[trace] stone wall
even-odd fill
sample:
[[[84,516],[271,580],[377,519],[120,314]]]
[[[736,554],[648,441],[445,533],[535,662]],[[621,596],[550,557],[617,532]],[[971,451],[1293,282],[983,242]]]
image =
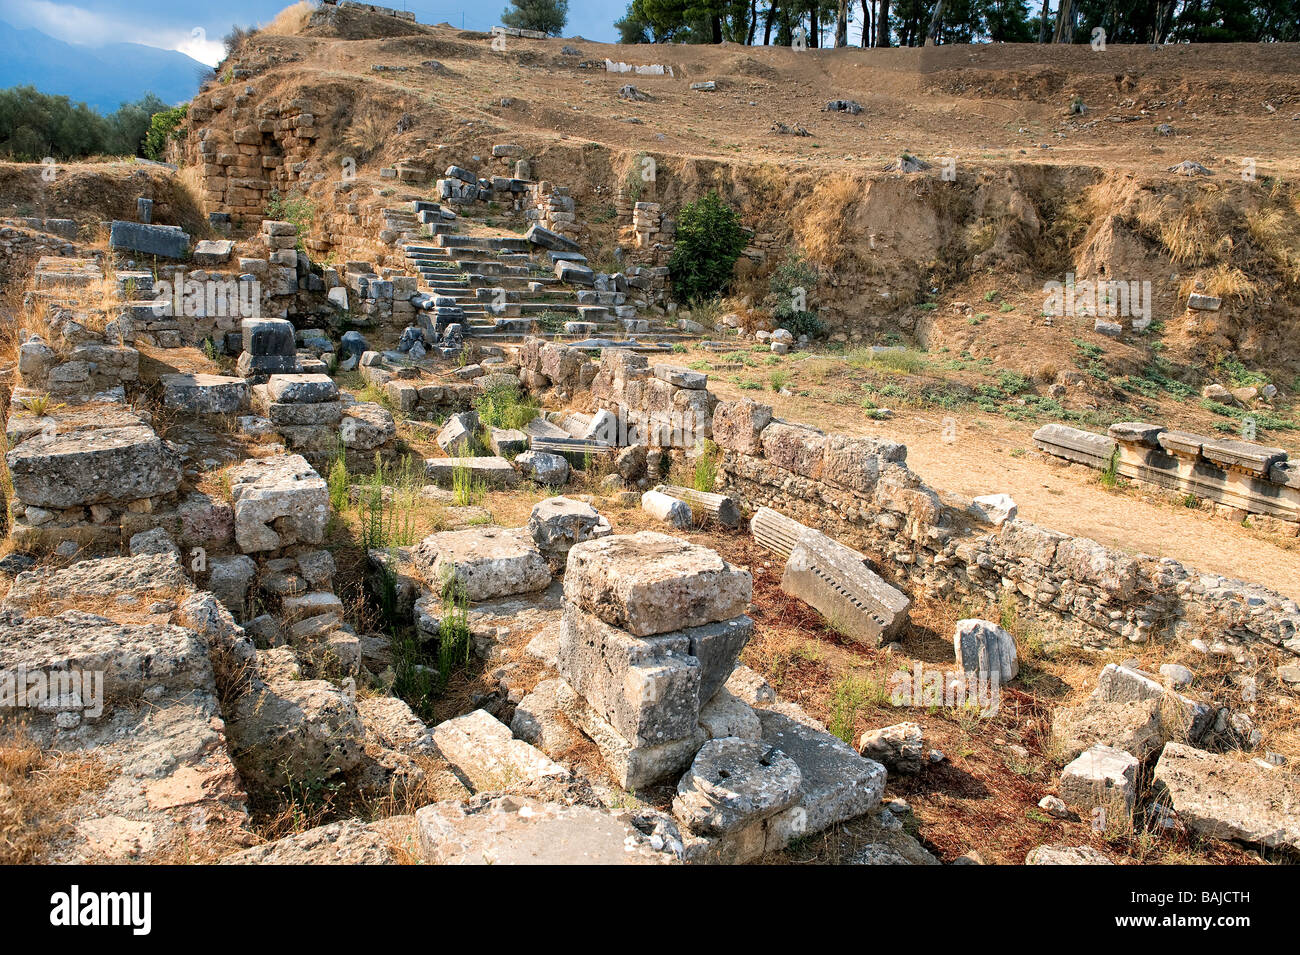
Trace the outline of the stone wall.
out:
[[[253,87],[234,84],[199,93],[189,108],[190,133],[186,142],[186,163],[198,165],[201,176],[201,193],[206,209],[229,212],[236,221],[262,218],[272,192],[285,193],[300,182],[314,141],[319,134],[316,128],[316,107],[309,99],[292,99],[282,105],[269,101],[254,105]]]
[[[1008,596],[1017,601],[1023,614],[1062,627],[1087,646],[1103,646],[1165,638],[1223,640],[1235,643],[1267,643],[1300,655],[1300,610],[1295,601],[1260,585],[1199,572],[1171,559],[1124,553],[1015,519],[993,527],[969,502],[937,493],[906,466],[906,447],[885,440],[831,434],[771,419],[771,410],[747,400],[719,404],[713,416],[713,438],[723,450],[717,489],[736,496],[750,509],[765,505],[833,534],[873,557],[878,572],[914,593],[923,592],[950,599],[975,598],[997,604]]]

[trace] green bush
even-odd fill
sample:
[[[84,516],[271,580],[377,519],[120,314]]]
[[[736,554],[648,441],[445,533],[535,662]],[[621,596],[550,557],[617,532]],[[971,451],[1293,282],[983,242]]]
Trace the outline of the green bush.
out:
[[[310,230],[317,211],[315,203],[299,190],[293,190],[288,195],[272,192],[266,208],[266,218],[270,219],[290,222],[296,227],[298,235],[297,244],[299,252],[304,250],[304,241]]]
[[[539,406],[535,399],[523,393],[519,385],[513,382],[503,382],[491,386],[475,399],[475,408],[481,425],[485,428],[522,429],[539,414]]]
[[[674,289],[680,299],[687,301],[708,298],[726,289],[731,281],[734,265],[748,242],[738,214],[725,203],[714,190],[705,196],[685,205],[678,216],[676,239],[669,264]]]
[[[145,135],[142,148],[146,158],[156,161],[165,161],[167,144],[184,136],[180,125],[187,115],[188,103],[174,108],[154,113],[150,120],[150,126]]]

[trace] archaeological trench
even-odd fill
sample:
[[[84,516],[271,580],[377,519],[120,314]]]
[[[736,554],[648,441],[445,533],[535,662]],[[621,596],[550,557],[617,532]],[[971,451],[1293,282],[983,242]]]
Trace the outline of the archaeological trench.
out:
[[[1031,865],[1124,861],[1077,834],[1140,820],[1200,845],[1230,844],[1258,859],[1286,859],[1300,848],[1300,781],[1254,725],[1249,700],[1293,699],[1300,676],[1300,607],[1287,595],[1168,559],[1124,553],[1021,520],[1006,494],[966,500],[920,481],[902,444],[779,419],[761,402],[716,398],[706,374],[674,363],[675,343],[736,350],[673,310],[665,255],[673,224],[651,203],[622,202],[632,237],[624,270],[610,275],[588,264],[574,201],[520,145],[373,170],[332,184],[336,200],[308,228],[264,216],[269,193],[309,174],[316,104],[255,98],[243,77],[205,90],[191,107],[186,162],[199,165],[214,238],[194,241],[145,198],[133,220],[114,220],[107,252],[59,240],[53,223],[13,224],[22,234],[50,236],[31,270],[16,365],[9,371],[7,592],[0,615],[0,671],[38,676],[49,692],[8,724],[54,762],[93,759],[97,781],[67,798],[36,861],[667,864],[775,861],[812,844],[852,843],[838,861],[926,864],[981,861],[978,841],[944,859],[910,817],[906,798],[954,759],[925,738],[926,709],[1020,699],[1023,653],[997,614],[1006,608],[1085,661],[1129,647],[1195,651],[1252,693],[1202,693],[1186,666],[1092,665],[1085,702],[1049,712],[1058,775],[1038,793],[1041,817],[1083,825],[1016,858]],[[845,740],[743,663],[761,583],[823,623],[841,644],[906,661],[908,618],[923,600],[974,608],[944,635],[947,657],[905,687],[893,720]],[[1044,453],[1286,523],[1300,515],[1300,467],[1278,449],[1128,422],[1103,435],[1052,424],[1033,436]],[[312,823],[268,834],[266,820],[285,804],[322,805]],[[510,493],[537,503],[502,523],[481,501]],[[411,539],[405,509],[438,508],[440,527]],[[707,488],[681,480],[704,455],[714,461]],[[503,397],[537,412],[506,423],[494,410]],[[360,569],[343,567],[339,536],[363,548]],[[452,684],[433,714],[412,698]],[[758,348],[786,349],[781,332],[760,334]]]

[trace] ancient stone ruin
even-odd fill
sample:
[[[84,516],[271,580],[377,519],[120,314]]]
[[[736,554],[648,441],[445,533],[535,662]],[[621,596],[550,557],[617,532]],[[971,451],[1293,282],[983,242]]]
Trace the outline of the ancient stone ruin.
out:
[[[0,550],[0,732],[32,772],[0,780],[0,811],[28,821],[0,832],[0,861],[57,863],[386,864],[1105,864],[1134,861],[1294,862],[1300,850],[1300,781],[1291,747],[1300,681],[1300,611],[1295,590],[1199,567],[1193,545],[1173,557],[1134,552],[1048,526],[1014,486],[977,488],[942,455],[916,453],[928,420],[887,429],[891,413],[856,391],[821,405],[789,374],[840,362],[850,376],[891,354],[898,381],[911,374],[894,344],[848,356],[848,337],[820,341],[762,297],[790,229],[752,213],[780,190],[747,187],[734,273],[762,279],[723,312],[684,294],[671,269],[684,181],[712,182],[704,160],[661,191],[638,185],[635,153],[614,172],[509,118],[535,108],[493,93],[453,137],[434,134],[403,77],[449,75],[447,66],[388,54],[520,43],[519,69],[552,56],[630,110],[680,95],[714,104],[739,87],[680,66],[587,56],[536,31],[500,27],[487,34],[421,26],[408,11],[328,0],[303,14],[305,32],[240,50],[195,98],[170,153],[196,180],[200,217],[133,191],[92,243],[78,222],[43,213],[0,222],[7,259],[22,260],[4,379],[6,546]],[[1283,447],[1128,420],[1086,431],[1083,413],[1022,431],[1046,459],[1205,502],[1220,515],[1285,539],[1300,527],[1300,467]],[[402,107],[362,144],[341,136],[367,100],[351,91],[268,74],[357,23],[368,81]],[[892,196],[948,182],[907,153],[887,169]],[[809,123],[865,122],[873,106],[835,97]],[[899,242],[900,205],[873,225],[883,245]],[[931,485],[942,466],[969,494]],[[976,201],[1000,209],[988,176]]]

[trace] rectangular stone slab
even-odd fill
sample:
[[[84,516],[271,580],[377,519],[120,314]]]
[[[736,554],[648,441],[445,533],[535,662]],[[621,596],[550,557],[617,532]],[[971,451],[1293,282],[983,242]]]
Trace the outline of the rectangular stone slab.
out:
[[[25,504],[46,507],[66,508],[100,503],[127,502],[172,493],[180,484],[181,470],[178,458],[148,426],[126,426],[31,438],[6,454],[15,497]]]
[[[837,737],[777,712],[761,709],[756,711],[762,725],[762,739],[792,759],[801,772],[800,800],[796,805],[771,818],[767,825],[767,851],[777,851],[799,837],[816,833],[836,823],[857,817],[874,809],[882,801],[887,771],[880,763],[863,757]]]
[[[452,573],[463,588],[467,599],[474,602],[521,593],[530,593],[543,589],[551,580],[549,566],[526,530],[491,527],[476,527],[463,530],[434,533],[422,541],[412,550],[412,559],[428,584],[436,589]]]
[[[1154,779],[1157,785],[1163,787],[1180,819],[1194,830],[1212,838],[1229,839],[1272,847],[1300,848],[1300,778],[1283,768],[1268,770],[1222,755],[1171,742],[1166,745],[1155,768]]]
[[[427,863],[439,865],[647,865],[673,863],[671,854],[653,849],[648,838],[630,824],[604,811],[583,806],[570,806],[505,795],[484,805],[445,801],[426,806],[415,814],[421,853]]]
[[[519,483],[520,476],[507,459],[497,456],[481,456],[477,457],[454,457],[425,459],[425,476],[432,482],[443,487],[453,486],[455,472],[460,468],[468,468],[474,481],[483,481],[488,487],[509,487]]]
[[[729,564],[713,550],[664,534],[647,531],[632,535],[618,535],[581,543],[570,549],[565,578],[565,599],[606,622],[642,637],[743,616],[752,594],[752,579],[748,571]]]
[[[1059,424],[1047,424],[1034,432],[1033,438],[1039,449],[1063,459],[1099,468],[1105,468],[1118,444],[1112,438]]]
[[[527,781],[548,778],[564,779],[569,772],[530,744],[514,738],[508,727],[485,711],[480,709],[439,724],[430,731],[431,738],[438,750],[469,784],[474,791],[500,790]]]
[[[870,570],[857,552],[823,535],[807,535],[795,545],[784,570],[781,585],[783,591],[806,602],[820,613],[838,630],[858,641],[873,646],[890,641],[906,622],[911,599]]]

